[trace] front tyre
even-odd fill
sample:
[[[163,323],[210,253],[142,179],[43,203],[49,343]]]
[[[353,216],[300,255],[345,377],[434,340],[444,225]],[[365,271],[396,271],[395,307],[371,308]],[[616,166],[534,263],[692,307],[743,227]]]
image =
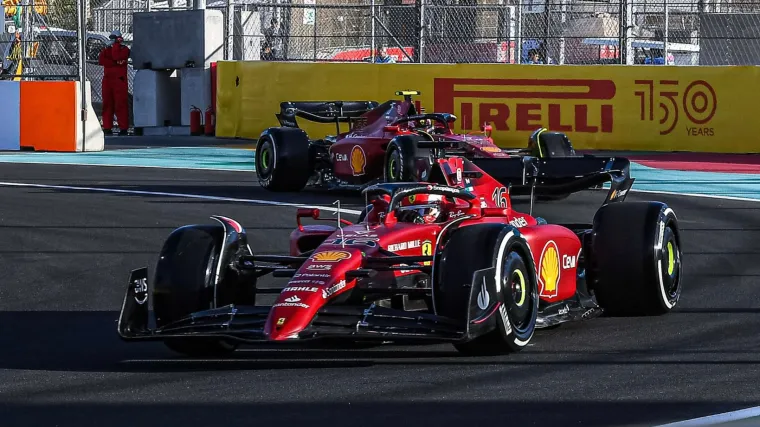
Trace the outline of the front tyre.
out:
[[[606,205],[599,210],[594,218],[592,246],[593,266],[592,288],[599,304],[607,314],[624,316],[661,315],[671,311],[678,303],[682,289],[682,251],[677,218],[673,210],[661,202],[626,202]]]
[[[479,270],[493,268],[497,291],[498,311],[494,314],[497,327],[491,331],[468,342],[454,344],[458,351],[466,355],[478,356],[507,354],[522,350],[531,340],[534,334],[538,314],[539,296],[528,248],[520,237],[516,236],[512,227],[501,224],[481,224],[468,226],[455,231],[441,252],[440,273],[435,273],[441,283],[436,301],[438,314],[452,318],[466,321],[470,289],[461,285],[471,282],[474,274]],[[476,288],[479,283],[472,283]]]
[[[192,313],[214,307],[214,280],[222,247],[224,228],[217,226],[196,226],[183,227],[174,231],[164,243],[156,269],[155,282],[153,295],[156,324],[158,328],[179,320]],[[199,338],[168,338],[164,341],[165,345],[174,351],[192,357],[214,357],[226,355],[236,350],[237,345],[218,338],[197,337]]]

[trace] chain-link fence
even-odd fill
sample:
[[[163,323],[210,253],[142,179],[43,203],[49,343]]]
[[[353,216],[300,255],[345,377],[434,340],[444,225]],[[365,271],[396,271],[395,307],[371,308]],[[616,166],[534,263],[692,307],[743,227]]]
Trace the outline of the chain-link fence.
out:
[[[480,0],[284,0],[266,2],[250,0],[207,0],[207,8],[221,10],[225,17],[225,58],[243,60],[380,61],[436,63],[483,63],[626,64],[731,65],[760,64],[760,0]],[[126,35],[132,32],[132,13],[138,11],[192,8],[185,0],[150,2],[146,0],[108,0],[92,6],[89,30],[104,33],[118,28]]]
[[[760,65],[760,0],[320,0],[206,0],[206,8],[222,10],[226,24],[224,30],[224,58],[238,60],[406,62],[435,63],[652,64],[701,65]],[[5,14],[5,30],[0,41],[3,51],[3,78],[77,78],[77,25],[76,0],[2,0]],[[131,46],[133,12],[193,8],[189,0],[83,0],[88,2],[85,44],[86,76],[91,83],[94,108],[100,112],[103,69],[97,62],[98,54],[108,44],[108,34],[116,28],[123,33],[126,46]],[[135,70],[129,65],[130,112]]]
[[[0,35],[0,52],[2,52],[2,63],[0,67],[0,79],[9,80],[31,79],[38,80],[76,80],[79,74],[78,49],[79,32],[77,22],[78,18],[76,0],[2,0],[4,23],[2,35]]]

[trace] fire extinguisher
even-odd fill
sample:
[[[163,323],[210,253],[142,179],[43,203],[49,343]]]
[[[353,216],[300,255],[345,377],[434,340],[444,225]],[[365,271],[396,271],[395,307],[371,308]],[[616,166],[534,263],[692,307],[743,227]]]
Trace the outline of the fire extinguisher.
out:
[[[213,136],[215,132],[214,131],[214,125],[215,127],[214,118],[214,114],[211,106],[209,106],[205,113],[205,136]]]
[[[193,105],[190,112],[190,131],[191,135],[200,135],[204,132],[202,131],[201,118],[201,110]]]

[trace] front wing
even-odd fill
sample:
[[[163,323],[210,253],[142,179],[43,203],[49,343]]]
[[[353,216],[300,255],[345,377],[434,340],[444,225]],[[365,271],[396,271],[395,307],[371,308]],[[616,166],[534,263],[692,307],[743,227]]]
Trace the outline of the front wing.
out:
[[[340,339],[365,341],[466,342],[493,330],[498,327],[494,316],[500,305],[499,298],[492,298],[490,304],[483,310],[478,305],[477,296],[481,286],[470,287],[469,301],[462,301],[469,306],[466,322],[428,313],[402,310],[373,305],[326,305],[318,311],[309,325],[289,341],[294,342],[306,342],[324,339]],[[230,305],[192,313],[184,318],[159,328],[150,328],[148,272],[146,267],[131,272],[118,323],[118,332],[121,338],[128,341],[141,340],[162,340],[167,338],[192,337],[214,337],[248,343],[276,343],[269,339],[264,328],[271,306],[240,306]],[[473,278],[473,283],[485,283],[489,294],[496,295],[494,268],[477,271]],[[276,340],[279,345],[285,342]]]

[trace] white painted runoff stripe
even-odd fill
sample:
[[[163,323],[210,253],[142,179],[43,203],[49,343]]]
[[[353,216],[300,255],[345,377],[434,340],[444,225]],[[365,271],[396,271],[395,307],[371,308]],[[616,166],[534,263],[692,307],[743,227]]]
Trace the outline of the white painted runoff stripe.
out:
[[[668,191],[648,190],[631,189],[630,192],[643,193],[665,194],[670,195],[704,198],[730,200],[748,202],[760,202],[760,198],[750,198],[731,196],[716,195],[693,193],[685,193]]]
[[[321,206],[265,200],[236,198],[193,194],[130,190],[107,188],[102,188],[71,186],[24,183],[4,182],[0,182],[0,186],[13,187],[38,188],[84,191],[96,192],[129,194],[189,198],[214,201],[223,201],[247,203],[288,207],[307,208],[318,208],[321,210],[332,212],[337,212],[338,208]],[[359,215],[362,211],[341,208],[339,212],[344,213]]]
[[[718,414],[682,421],[656,426],[654,427],[688,427],[707,426],[720,425],[721,423],[725,423],[747,419],[760,416],[760,406],[740,410]]]

